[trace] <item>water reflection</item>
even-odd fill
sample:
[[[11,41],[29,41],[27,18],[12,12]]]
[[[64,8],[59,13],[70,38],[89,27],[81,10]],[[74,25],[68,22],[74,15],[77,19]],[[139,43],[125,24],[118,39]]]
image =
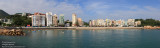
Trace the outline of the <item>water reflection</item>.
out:
[[[155,30],[149,30],[133,29],[114,29],[98,30],[60,30],[56,29],[54,30],[25,30],[25,31],[27,34],[27,36],[23,37],[15,38],[17,37],[7,37],[9,38],[13,38],[11,39],[10,40],[18,42],[19,41],[24,42],[26,42],[23,44],[29,47],[40,48],[100,48],[98,47],[103,48],[107,48],[105,47],[114,48],[144,48],[140,46],[143,46],[155,44],[153,45],[154,47],[156,43],[157,44],[160,44],[156,42],[160,42],[160,38],[159,40],[158,35],[160,33]],[[149,41],[152,39],[154,41]],[[148,44],[148,43],[152,43],[153,44]],[[6,37],[3,37],[0,39],[4,38]],[[18,39],[20,40],[16,41]],[[151,38],[148,38],[149,37]],[[13,39],[14,38],[16,39]],[[143,44],[144,43],[146,44]]]

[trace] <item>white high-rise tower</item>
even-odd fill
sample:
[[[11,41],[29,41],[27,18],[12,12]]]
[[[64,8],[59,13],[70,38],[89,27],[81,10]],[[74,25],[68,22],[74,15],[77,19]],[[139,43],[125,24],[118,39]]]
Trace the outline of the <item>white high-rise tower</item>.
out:
[[[47,26],[51,26],[52,24],[52,12],[47,12],[46,15]]]
[[[76,14],[73,13],[72,16],[72,25],[73,27],[77,26],[77,21]]]

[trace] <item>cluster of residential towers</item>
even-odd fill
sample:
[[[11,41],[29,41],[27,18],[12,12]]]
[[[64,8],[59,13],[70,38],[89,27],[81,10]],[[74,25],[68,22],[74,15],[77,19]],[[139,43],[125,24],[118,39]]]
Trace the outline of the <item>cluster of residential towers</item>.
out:
[[[53,15],[52,12],[47,12],[46,14],[38,13],[33,13],[35,14],[30,16],[32,19],[32,26],[49,26],[56,27],[60,27],[67,26],[65,27],[73,26],[74,27],[79,26],[83,26],[83,22],[81,18],[77,18],[76,14],[73,13],[72,16],[72,23],[69,23],[70,21],[65,22],[64,19],[64,15],[62,14],[61,13],[58,20],[58,15],[56,14]]]
[[[38,13],[34,13],[34,15],[31,15],[32,21],[32,26],[47,26],[60,27],[64,27],[64,26],[68,27],[72,26],[73,27],[78,27],[76,26],[81,27],[83,26],[83,22],[81,18],[77,18],[77,16],[74,12],[72,15],[72,22],[70,21],[65,22],[64,19],[64,15],[62,14],[61,13],[58,20],[58,15],[56,14],[53,15],[52,12],[47,12],[46,14]],[[141,21],[135,21],[135,19],[128,19],[128,21],[120,20],[112,20],[108,19],[104,20],[102,19],[99,19],[95,20],[90,20],[89,22],[89,26],[92,27],[138,27],[136,26],[141,25]]]
[[[95,20],[90,20],[89,22],[89,26],[92,27],[138,27],[136,26],[141,25],[141,21],[135,21],[135,19],[128,19],[128,21],[120,20],[112,20],[108,19],[104,20],[102,19],[99,19]]]

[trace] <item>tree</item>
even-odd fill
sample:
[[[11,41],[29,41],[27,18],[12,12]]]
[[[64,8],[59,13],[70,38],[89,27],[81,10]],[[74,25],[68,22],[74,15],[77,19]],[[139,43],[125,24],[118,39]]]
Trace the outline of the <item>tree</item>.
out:
[[[155,26],[160,26],[160,21],[153,19],[145,19],[147,20],[141,19],[137,19],[134,21],[141,21],[141,26],[148,26],[146,25]]]
[[[2,25],[3,24],[0,20],[0,25]]]
[[[14,15],[10,18],[13,20],[12,24],[16,26],[25,26],[29,24],[31,25],[31,18],[27,18],[26,16]]]
[[[89,23],[88,22],[84,22],[83,21],[84,25],[89,26]]]

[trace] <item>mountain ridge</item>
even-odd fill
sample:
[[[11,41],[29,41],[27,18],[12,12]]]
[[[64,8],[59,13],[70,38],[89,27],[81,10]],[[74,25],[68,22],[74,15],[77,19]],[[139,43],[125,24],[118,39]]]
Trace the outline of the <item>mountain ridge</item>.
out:
[[[10,15],[1,9],[0,10],[0,18],[4,18],[8,16]]]

